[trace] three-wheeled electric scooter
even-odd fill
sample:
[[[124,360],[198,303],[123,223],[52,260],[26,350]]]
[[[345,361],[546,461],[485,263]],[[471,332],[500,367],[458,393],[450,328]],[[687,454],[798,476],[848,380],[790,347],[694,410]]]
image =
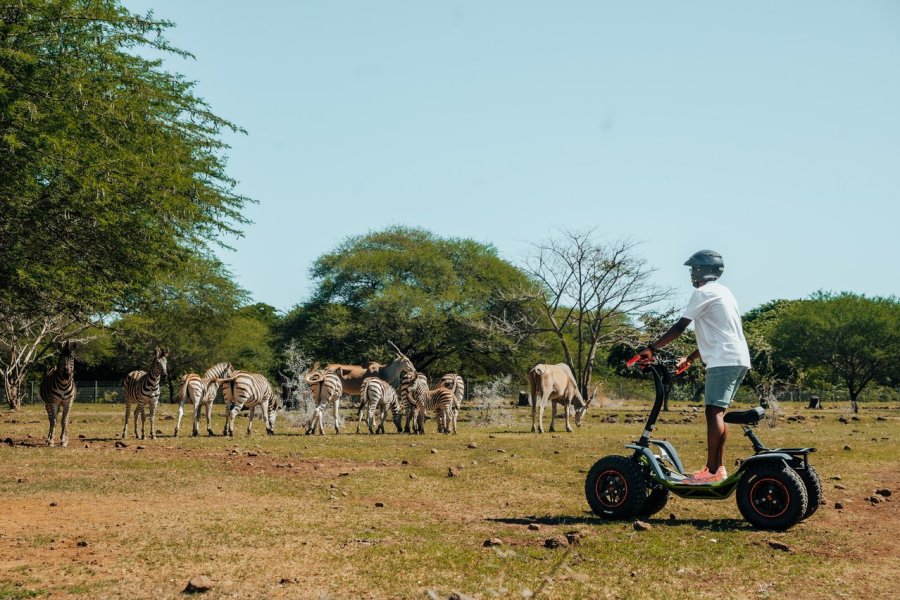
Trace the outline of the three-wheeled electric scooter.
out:
[[[673,376],[680,374],[684,369],[674,370],[674,360],[655,357],[649,362],[639,362],[641,357],[635,356],[625,364],[630,367],[635,365],[652,375],[655,386],[655,401],[641,437],[635,442],[624,446],[634,451],[630,456],[612,455],[599,459],[589,471],[585,485],[586,497],[593,512],[605,519],[625,519],[650,516],[662,510],[671,494],[690,499],[725,499],[735,492],[738,507],[745,520],[759,529],[784,530],[809,517],[817,510],[822,499],[822,486],[817,473],[809,463],[809,456],[816,448],[767,448],[753,432],[753,427],[766,415],[763,407],[725,413],[725,423],[740,425],[753,446],[754,454],[741,462],[739,468],[722,481],[709,484],[685,484],[686,474],[677,451],[671,443],[651,437],[659,414],[671,388]]]

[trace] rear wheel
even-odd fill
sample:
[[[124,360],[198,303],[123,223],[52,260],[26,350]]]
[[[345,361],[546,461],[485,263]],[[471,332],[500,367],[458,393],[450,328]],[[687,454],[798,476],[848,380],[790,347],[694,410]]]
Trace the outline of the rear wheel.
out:
[[[747,521],[757,528],[773,530],[786,530],[804,518],[808,504],[806,487],[797,472],[780,462],[773,461],[750,468],[741,479],[737,488],[737,504],[741,513]]]
[[[796,471],[805,485],[808,499],[808,505],[802,519],[806,519],[816,512],[822,502],[823,496],[823,490],[821,481],[815,469],[809,464],[806,469]]]
[[[640,513],[647,497],[647,483],[640,467],[628,457],[620,456],[608,456],[597,461],[589,471],[585,484],[585,493],[589,504],[594,513],[603,518],[612,519],[626,519]]]

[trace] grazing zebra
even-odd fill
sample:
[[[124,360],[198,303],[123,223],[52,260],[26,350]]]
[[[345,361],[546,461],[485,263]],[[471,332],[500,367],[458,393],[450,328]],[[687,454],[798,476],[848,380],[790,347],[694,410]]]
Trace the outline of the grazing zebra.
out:
[[[341,424],[339,410],[340,399],[343,392],[343,386],[340,378],[334,370],[314,368],[304,376],[304,381],[309,385],[314,403],[313,414],[306,431],[307,435],[315,433],[317,428],[320,435],[324,435],[324,429],[323,425],[324,413],[329,404],[333,406],[335,432],[339,435]]]
[[[216,383],[221,384],[227,412],[227,418],[223,435],[234,437],[233,427],[235,418],[243,408],[250,408],[247,432],[248,437],[252,434],[252,424],[256,406],[260,407],[267,434],[274,435],[274,424],[278,398],[268,380],[264,375],[240,371],[235,371],[225,378],[217,379]]]
[[[367,422],[370,433],[384,433],[384,423],[387,417],[387,413],[389,409],[398,432],[402,432],[402,409],[396,392],[388,382],[376,377],[369,377],[363,381],[360,392],[362,401],[367,407]],[[377,426],[375,424],[376,414],[379,419]]]
[[[124,379],[125,413],[125,420],[122,435],[122,439],[126,437],[129,416],[131,405],[135,404],[134,415],[134,428],[135,438],[145,439],[146,406],[150,404],[150,433],[151,439],[156,439],[155,417],[160,395],[160,378],[167,376],[167,357],[169,353],[168,349],[155,348],[154,357],[147,372],[140,370],[131,371]],[[141,433],[138,437],[137,426],[138,413],[141,417]]]
[[[74,379],[74,365],[77,342],[73,341],[67,341],[59,344],[60,354],[57,365],[49,368],[41,381],[40,390],[40,396],[44,402],[49,419],[49,430],[47,441],[49,446],[54,446],[54,432],[57,416],[62,410],[61,423],[60,444],[63,448],[68,446],[68,428],[69,412],[76,396],[76,389]]]
[[[451,433],[457,434],[457,420],[464,394],[465,386],[463,378],[459,375],[454,373],[443,375],[438,386],[449,388],[453,392],[454,396],[449,413],[449,420],[448,427]]]
[[[223,362],[210,367],[202,377],[194,373],[183,375],[178,393],[179,407],[174,436],[178,436],[186,402],[190,403],[193,407],[193,419],[192,436],[198,436],[201,408],[205,407],[207,430],[209,437],[214,435],[211,426],[212,411],[219,379],[228,377],[234,369],[230,363]]]
[[[406,433],[417,433],[417,419],[416,404],[412,395],[414,387],[424,387],[427,391],[428,387],[427,378],[424,373],[413,371],[407,371],[401,376],[400,393],[400,403],[406,419],[403,431]]]
[[[413,412],[416,416],[416,433],[424,435],[424,424],[427,411],[433,411],[438,425],[438,432],[449,433],[448,425],[450,408],[454,398],[453,390],[439,386],[429,391],[425,380],[416,374],[415,379],[409,378],[408,397],[413,404]]]

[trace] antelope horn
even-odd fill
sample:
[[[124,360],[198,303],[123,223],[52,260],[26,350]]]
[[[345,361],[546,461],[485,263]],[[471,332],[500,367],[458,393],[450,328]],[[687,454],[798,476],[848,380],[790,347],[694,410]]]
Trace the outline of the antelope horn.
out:
[[[390,340],[388,340],[388,342],[396,351],[399,355],[403,357],[408,359],[404,353]]]

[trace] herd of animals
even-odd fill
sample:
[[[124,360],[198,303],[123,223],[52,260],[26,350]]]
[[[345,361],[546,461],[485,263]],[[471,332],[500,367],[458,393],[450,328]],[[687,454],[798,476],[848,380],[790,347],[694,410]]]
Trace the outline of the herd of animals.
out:
[[[433,415],[440,433],[457,434],[457,419],[464,397],[465,383],[460,375],[453,373],[442,375],[435,388],[430,388],[425,374],[417,371],[412,361],[395,346],[396,356],[388,365],[375,362],[363,366],[339,364],[314,365],[303,377],[310,390],[314,408],[306,429],[306,434],[324,434],[324,417],[327,409],[332,408],[335,432],[340,434],[341,420],[339,413],[341,396],[346,395],[360,397],[356,433],[364,417],[370,433],[383,433],[389,416],[398,432],[424,434],[427,415]],[[182,377],[178,393],[179,406],[174,435],[178,436],[186,404],[193,407],[193,436],[198,436],[202,411],[205,415],[208,435],[214,435],[211,427],[213,406],[217,393],[221,389],[226,408],[225,436],[234,436],[234,418],[244,409],[249,409],[247,435],[251,435],[256,409],[260,410],[267,434],[274,435],[275,416],[282,405],[282,395],[276,394],[266,375],[233,369],[231,364],[223,362],[212,366],[203,375],[187,374]],[[584,401],[569,366],[561,364],[537,364],[528,374],[532,400],[532,432],[543,433],[543,412],[548,402],[552,403],[550,431],[554,430],[557,408],[561,404],[564,408],[566,431],[571,432],[570,409],[574,410],[575,424],[579,426],[591,400]],[[160,382],[167,374],[168,349],[155,348],[148,370],[132,370],[124,379],[125,418],[121,438],[127,435],[129,416],[133,413],[135,438],[144,439],[148,407],[151,439],[156,437],[155,417],[160,396]],[[60,344],[57,364],[46,370],[39,390],[49,418],[48,445],[54,445],[55,422],[61,421],[60,446],[68,446],[68,418],[76,395],[74,371],[77,342],[67,341]],[[138,434],[138,415],[142,426]]]

